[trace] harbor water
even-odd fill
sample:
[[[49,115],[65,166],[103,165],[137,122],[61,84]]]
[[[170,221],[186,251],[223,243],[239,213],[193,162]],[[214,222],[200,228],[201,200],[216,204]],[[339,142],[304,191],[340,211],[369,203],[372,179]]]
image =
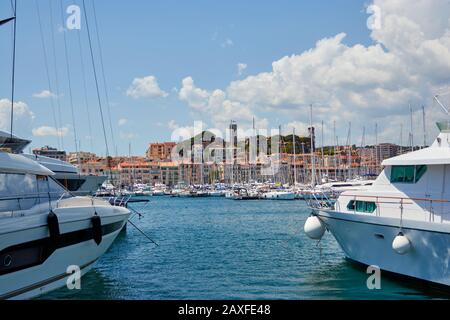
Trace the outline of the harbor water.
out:
[[[207,299],[406,299],[418,299],[441,298],[438,293],[398,279],[381,275],[381,290],[369,290],[366,283],[369,276],[365,270],[347,261],[332,235],[327,233],[320,243],[310,240],[303,232],[303,225],[310,212],[303,201],[236,201],[223,198],[187,198],[151,197],[146,209],[143,204],[133,204],[134,208],[144,211],[144,216],[140,219],[134,217],[132,221],[160,245],[153,244],[130,225],[119,236],[110,249],[81,280],[81,290],[60,289],[43,296],[39,299]]]

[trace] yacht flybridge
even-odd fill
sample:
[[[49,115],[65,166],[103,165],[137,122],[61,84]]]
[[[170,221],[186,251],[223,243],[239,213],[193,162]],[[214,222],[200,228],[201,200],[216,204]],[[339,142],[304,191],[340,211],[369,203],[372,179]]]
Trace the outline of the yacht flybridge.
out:
[[[20,299],[31,298],[66,285],[69,266],[76,266],[83,276],[110,246],[128,219],[130,211],[125,208],[112,206],[106,201],[92,198],[72,196],[58,183],[53,178],[54,173],[37,162],[20,155],[0,152],[0,299]]]
[[[450,122],[437,123],[441,133],[430,147],[386,160],[382,164],[384,169],[372,185],[360,190],[342,192],[336,202],[326,201],[311,201],[310,205],[313,209],[313,215],[306,221],[304,229],[307,235],[313,239],[320,239],[327,230],[331,232],[349,259],[367,265],[374,265],[386,271],[408,276],[446,286],[450,285]]]

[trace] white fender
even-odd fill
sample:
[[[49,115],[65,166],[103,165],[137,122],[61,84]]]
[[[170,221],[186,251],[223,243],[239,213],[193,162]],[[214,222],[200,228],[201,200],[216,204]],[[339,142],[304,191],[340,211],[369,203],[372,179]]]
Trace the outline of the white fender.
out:
[[[325,232],[325,227],[320,219],[316,216],[310,216],[306,221],[304,227],[304,231],[308,237],[314,240],[320,240],[323,236]]]
[[[398,254],[403,255],[410,251],[411,247],[411,243],[407,237],[400,232],[394,239],[392,245],[393,250],[397,252]]]

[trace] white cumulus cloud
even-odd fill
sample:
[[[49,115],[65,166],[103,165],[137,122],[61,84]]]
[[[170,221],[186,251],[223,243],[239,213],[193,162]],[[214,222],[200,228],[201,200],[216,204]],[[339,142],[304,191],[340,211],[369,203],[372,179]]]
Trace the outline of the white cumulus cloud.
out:
[[[33,135],[37,137],[44,137],[51,136],[58,137],[62,137],[66,136],[69,132],[69,128],[65,127],[59,128],[57,128],[49,126],[40,126],[42,127],[34,128],[32,131]]]
[[[33,94],[33,97],[41,99],[53,98],[57,96],[49,90],[44,90],[38,93]]]
[[[29,108],[27,104],[19,101],[14,103],[14,119],[13,130],[16,135],[21,136],[25,139],[30,134],[31,126],[34,118],[34,114]],[[11,101],[8,99],[0,99],[0,130],[9,132],[10,130],[11,104]]]
[[[372,44],[368,45],[357,44],[349,46],[346,42],[346,33],[341,32],[318,41],[314,47],[308,50],[283,57],[273,62],[271,70],[250,76],[238,81],[234,81],[224,88],[208,91],[196,87],[192,78],[185,78],[179,97],[192,108],[207,114],[215,123],[233,120],[244,121],[255,114],[257,118],[263,113],[269,113],[273,115],[280,113],[291,117],[293,121],[308,123],[308,105],[314,104],[314,117],[316,121],[325,120],[325,127],[330,127],[335,120],[342,137],[350,121],[357,127],[365,126],[372,128],[376,120],[380,127],[380,137],[385,136],[397,142],[397,138],[382,132],[388,129],[391,118],[396,120],[396,124],[401,123],[408,124],[410,103],[416,111],[423,105],[430,107],[434,95],[443,88],[450,86],[450,3],[446,0],[421,1],[391,0],[374,0],[372,4],[380,9],[380,27],[371,31]],[[427,119],[427,128],[433,127],[431,123],[438,117],[432,113]],[[421,130],[421,121],[414,121],[415,131]]]
[[[160,88],[156,78],[157,77],[151,76],[140,78],[135,78],[125,94],[130,97],[135,99],[144,98],[163,98],[168,96],[168,94]]]

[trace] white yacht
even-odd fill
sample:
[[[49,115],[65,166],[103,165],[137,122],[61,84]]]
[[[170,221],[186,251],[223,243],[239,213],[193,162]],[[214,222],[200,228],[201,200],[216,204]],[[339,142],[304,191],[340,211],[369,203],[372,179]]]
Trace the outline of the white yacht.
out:
[[[61,183],[67,190],[72,192],[73,195],[83,196],[92,195],[100,188],[107,178],[106,176],[102,176],[82,175],[76,167],[66,162],[60,160],[47,157],[23,153],[25,148],[31,143],[31,141],[23,139],[6,132],[0,131],[0,148],[18,154],[22,154],[26,157],[38,162],[50,170],[55,174],[54,179]]]
[[[64,161],[43,156],[24,154],[24,156],[38,162],[55,173],[54,179],[64,186],[65,188],[73,194],[79,196],[89,196],[95,194],[95,192],[101,188],[102,184],[106,181],[107,177],[102,175],[101,176],[85,175],[80,174],[78,168]]]
[[[25,299],[34,297],[66,285],[69,266],[77,266],[83,276],[110,246],[126,223],[130,214],[129,209],[111,206],[108,202],[98,199],[72,196],[53,178],[54,173],[37,162],[21,155],[0,152],[0,299]]]
[[[261,199],[270,200],[294,200],[296,199],[296,195],[294,191],[288,190],[274,190],[261,194]]]
[[[310,202],[314,212],[305,224],[305,233],[313,239],[320,239],[326,230],[331,232],[348,258],[361,264],[377,266],[383,270],[450,287],[450,122],[438,123],[440,134],[430,147],[386,160],[382,164],[384,169],[372,185],[360,190],[348,191],[342,193],[335,203],[322,201]]]

